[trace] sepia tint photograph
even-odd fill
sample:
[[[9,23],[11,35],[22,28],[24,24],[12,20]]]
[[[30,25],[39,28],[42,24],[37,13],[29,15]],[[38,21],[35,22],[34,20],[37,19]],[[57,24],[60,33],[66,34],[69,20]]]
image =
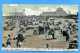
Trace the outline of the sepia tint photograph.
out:
[[[55,49],[53,48],[62,49],[76,49],[78,48],[77,35],[77,24],[78,10],[78,6],[76,5],[59,5],[49,4],[51,5],[47,4],[36,4],[38,5],[34,4],[33,5],[31,4],[4,4],[3,7],[3,19],[4,19],[3,23],[4,21],[3,26],[3,39],[2,43],[3,41],[2,46],[4,48],[37,48],[35,49],[39,48],[43,48],[44,49],[48,48]]]

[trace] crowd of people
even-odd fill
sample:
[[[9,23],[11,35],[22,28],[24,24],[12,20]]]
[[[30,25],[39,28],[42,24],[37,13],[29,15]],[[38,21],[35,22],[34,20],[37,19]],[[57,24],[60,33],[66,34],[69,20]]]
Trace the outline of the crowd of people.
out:
[[[61,36],[66,37],[66,42],[70,42],[71,37],[72,35],[71,36],[73,26],[72,28],[72,25],[74,23],[71,23],[67,21],[67,22],[63,24],[62,22],[57,22],[55,25],[54,21],[51,25],[51,23],[47,23],[46,26],[44,23],[43,26],[38,26],[37,30],[38,28],[37,32],[36,30],[33,31],[33,35],[39,34],[37,35],[44,34],[46,33],[48,37],[48,38],[45,39],[47,40],[51,39],[49,40],[54,39],[58,39],[56,36],[55,38],[56,34],[58,34],[58,36]],[[21,47],[22,43],[24,39],[24,35],[23,37],[24,34],[18,33],[20,34],[16,34],[18,35],[12,39],[15,41],[16,39],[16,47]],[[10,47],[11,45],[11,41],[10,43],[11,38],[9,37],[12,35],[8,34],[7,40],[6,43],[7,47]],[[3,46],[5,46],[4,43]],[[52,24],[52,28],[51,27]],[[56,33],[57,31],[58,33]],[[60,39],[62,39],[61,37]],[[21,30],[22,32],[22,29]],[[19,32],[20,32],[20,31],[19,30]],[[52,37],[49,37],[50,36]]]
[[[56,31],[60,33],[59,35],[60,37],[60,34],[64,36],[63,37],[65,36],[66,37],[66,41],[69,41],[71,34],[71,23],[66,23],[68,24],[64,23],[66,24],[53,24],[52,27],[52,29],[48,23],[45,27],[43,26],[44,27],[40,26],[38,27],[39,31],[38,29],[39,35],[42,34],[47,33],[49,37],[49,35],[52,35],[52,39],[55,39],[56,33],[55,35]],[[36,31],[35,30],[35,32],[36,32]]]

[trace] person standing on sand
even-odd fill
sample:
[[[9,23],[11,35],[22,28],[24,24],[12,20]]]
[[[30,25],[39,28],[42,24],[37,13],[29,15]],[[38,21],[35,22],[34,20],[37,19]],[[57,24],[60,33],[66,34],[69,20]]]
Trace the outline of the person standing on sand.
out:
[[[6,44],[9,49],[11,46],[11,41],[10,43],[11,37],[10,39],[10,34],[8,34],[8,38]]]

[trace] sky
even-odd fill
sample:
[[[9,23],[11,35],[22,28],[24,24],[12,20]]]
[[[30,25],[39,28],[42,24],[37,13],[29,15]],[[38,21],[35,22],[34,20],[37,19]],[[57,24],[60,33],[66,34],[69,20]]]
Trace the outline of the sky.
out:
[[[76,14],[78,10],[78,6],[76,5],[60,5],[56,4],[58,5],[48,4],[36,4],[38,5],[34,4],[4,4],[3,7],[3,16],[7,16],[11,14],[11,12],[16,12],[14,11],[23,12],[27,15],[38,15],[42,13],[43,12],[48,11],[52,11],[50,12],[55,11],[56,11],[56,9],[60,7],[61,9],[62,7],[65,12],[66,10],[66,13],[75,14]]]

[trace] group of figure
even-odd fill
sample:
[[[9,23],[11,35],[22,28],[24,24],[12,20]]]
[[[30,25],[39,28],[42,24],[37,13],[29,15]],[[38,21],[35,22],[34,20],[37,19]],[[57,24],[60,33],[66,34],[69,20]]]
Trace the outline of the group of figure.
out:
[[[58,24],[57,27],[52,28],[54,29],[49,29],[48,33],[48,37],[50,34],[52,37],[52,39],[58,39],[55,37],[56,35],[55,33],[56,31],[61,33],[62,34],[57,34],[60,35],[58,36],[63,35],[63,37],[66,37],[66,42],[70,40],[71,32],[71,23],[66,24],[68,25],[63,24],[65,25],[60,27]],[[53,24],[53,26],[54,26],[54,25]]]
[[[24,39],[24,38],[23,34],[20,34],[20,33],[15,37],[14,36],[13,40],[16,41],[16,47],[19,48],[20,48]],[[11,35],[9,33],[6,43],[7,47],[10,48],[12,43],[11,42],[11,36],[10,38]],[[4,46],[4,45],[3,44],[3,46]]]

